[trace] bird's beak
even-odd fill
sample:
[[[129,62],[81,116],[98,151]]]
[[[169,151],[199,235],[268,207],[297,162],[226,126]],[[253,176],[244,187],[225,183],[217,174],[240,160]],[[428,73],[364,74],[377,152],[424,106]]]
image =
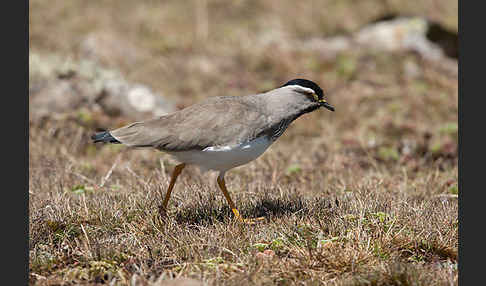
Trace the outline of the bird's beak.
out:
[[[320,106],[329,109],[329,110],[334,112],[335,111],[334,107],[332,107],[329,103],[328,104],[326,100],[322,99],[320,101],[319,99]]]

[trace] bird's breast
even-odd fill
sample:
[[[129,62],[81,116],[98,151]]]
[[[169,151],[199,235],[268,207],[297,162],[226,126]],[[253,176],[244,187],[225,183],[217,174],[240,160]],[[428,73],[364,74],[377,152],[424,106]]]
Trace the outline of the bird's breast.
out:
[[[233,168],[247,163],[255,159],[265,152],[265,150],[274,142],[266,136],[262,136],[253,140],[239,144],[228,146],[216,146],[208,147],[200,151],[191,150],[191,151],[176,152],[170,153],[180,161],[189,164],[198,165],[204,169],[208,169],[222,171],[226,171]]]

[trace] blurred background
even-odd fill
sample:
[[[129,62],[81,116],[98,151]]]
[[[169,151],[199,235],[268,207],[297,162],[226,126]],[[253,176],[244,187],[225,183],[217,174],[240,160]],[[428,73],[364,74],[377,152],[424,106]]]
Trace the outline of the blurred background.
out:
[[[366,109],[370,112],[398,116],[416,102],[410,98],[427,94],[424,98],[430,98],[432,93],[442,93],[454,105],[457,99],[457,1],[407,1],[385,0],[361,1],[232,1],[212,0],[190,1],[46,1],[34,0],[29,2],[30,8],[29,29],[30,64],[29,75],[30,114],[32,119],[63,113],[81,112],[88,117],[93,113],[139,120],[189,105],[209,96],[240,95],[265,91],[276,87],[293,78],[301,77],[312,79],[322,86],[337,109],[336,117],[348,115],[356,109]],[[433,115],[438,107],[432,101],[419,107],[418,112]]]

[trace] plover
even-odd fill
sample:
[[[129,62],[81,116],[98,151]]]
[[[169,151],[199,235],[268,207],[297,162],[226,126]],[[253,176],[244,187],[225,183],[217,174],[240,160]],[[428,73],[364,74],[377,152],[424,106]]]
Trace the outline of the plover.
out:
[[[186,165],[198,165],[201,169],[219,171],[217,182],[236,218],[240,221],[245,221],[239,213],[227,190],[224,178],[226,172],[231,169],[245,164],[259,157],[274,142],[278,139],[292,122],[303,114],[311,112],[323,107],[333,111],[335,110],[324,98],[323,90],[314,82],[306,79],[293,79],[278,88],[263,93],[243,96],[228,96],[212,97],[181,110],[146,121],[136,122],[120,128],[109,131],[99,132],[91,136],[94,142],[116,143],[134,147],[148,147],[157,149],[171,155],[180,163],[174,168],[168,188],[160,209],[164,214],[177,178]]]

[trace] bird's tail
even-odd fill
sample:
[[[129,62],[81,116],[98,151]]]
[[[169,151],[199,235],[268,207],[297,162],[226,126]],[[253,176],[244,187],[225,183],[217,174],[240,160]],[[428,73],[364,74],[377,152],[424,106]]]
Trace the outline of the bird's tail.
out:
[[[93,143],[101,142],[106,143],[111,143],[120,144],[121,142],[119,141],[110,134],[109,131],[101,131],[103,132],[99,132],[91,136],[91,138],[93,141]]]

